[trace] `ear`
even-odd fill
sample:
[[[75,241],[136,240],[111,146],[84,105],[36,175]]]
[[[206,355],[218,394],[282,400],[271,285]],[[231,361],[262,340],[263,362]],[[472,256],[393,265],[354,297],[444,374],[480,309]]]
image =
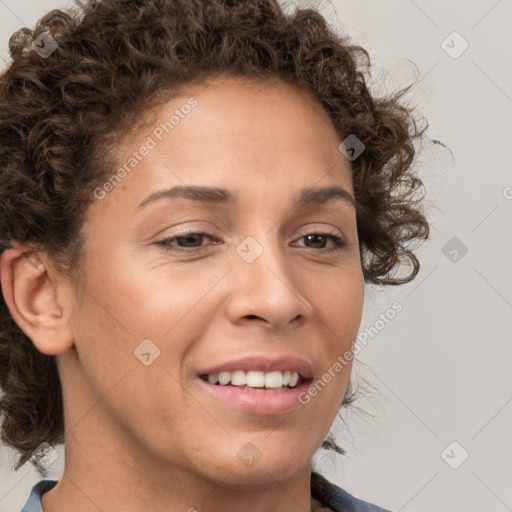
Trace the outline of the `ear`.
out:
[[[10,242],[14,248],[6,250],[1,256],[0,263],[0,277],[4,299],[15,322],[32,341],[35,347],[41,352],[48,355],[56,355],[66,351],[73,345],[73,338],[68,321],[71,304],[58,303],[57,297],[67,297],[65,293],[57,294],[58,286],[64,286],[63,282],[45,261],[40,254],[17,242]]]

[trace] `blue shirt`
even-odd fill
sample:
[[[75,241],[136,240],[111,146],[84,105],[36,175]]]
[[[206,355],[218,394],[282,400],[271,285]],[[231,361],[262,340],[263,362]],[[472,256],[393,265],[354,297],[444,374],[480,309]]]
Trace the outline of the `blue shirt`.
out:
[[[354,497],[341,488],[333,484],[316,472],[311,472],[311,493],[312,497],[320,502],[324,507],[328,507],[337,512],[391,512],[388,510],[369,503]],[[33,486],[29,498],[21,512],[43,512],[41,504],[41,496],[55,486],[58,481],[54,480],[42,480]]]

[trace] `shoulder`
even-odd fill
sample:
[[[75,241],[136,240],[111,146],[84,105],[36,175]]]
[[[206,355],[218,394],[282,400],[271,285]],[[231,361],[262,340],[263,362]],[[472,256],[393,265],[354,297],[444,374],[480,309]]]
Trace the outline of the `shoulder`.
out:
[[[391,512],[389,510],[356,498],[343,489],[330,482],[317,472],[311,472],[311,493],[314,498],[319,501],[325,506],[327,506],[336,512]]]
[[[28,499],[21,512],[43,512],[41,504],[41,495],[53,488],[57,484],[58,480],[49,480],[45,479],[47,480],[42,480],[32,487],[31,492]]]

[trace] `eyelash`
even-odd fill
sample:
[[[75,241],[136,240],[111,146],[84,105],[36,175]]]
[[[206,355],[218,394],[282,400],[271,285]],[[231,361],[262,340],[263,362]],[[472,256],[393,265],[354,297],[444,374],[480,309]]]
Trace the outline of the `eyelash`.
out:
[[[161,246],[165,251],[188,252],[198,251],[205,248],[205,246],[188,248],[176,247],[171,247],[169,243],[174,240],[191,235],[196,235],[205,236],[211,239],[214,239],[208,232],[200,231],[187,230],[171,238],[168,238],[155,243]],[[342,237],[334,233],[320,232],[314,232],[303,235],[299,240],[311,235],[319,235],[323,237],[326,237],[332,240],[335,246],[330,249],[317,249],[304,247],[310,249],[314,251],[320,251],[324,253],[330,253],[343,250],[347,244]]]

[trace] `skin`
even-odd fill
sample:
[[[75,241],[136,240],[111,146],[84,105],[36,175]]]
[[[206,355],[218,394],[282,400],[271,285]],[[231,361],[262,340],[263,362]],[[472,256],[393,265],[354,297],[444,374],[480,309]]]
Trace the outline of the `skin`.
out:
[[[42,496],[44,512],[119,510],[134,512],[200,511],[296,512],[310,510],[310,476],[312,459],[334,420],[350,380],[351,362],[305,406],[283,415],[256,415],[238,410],[207,394],[198,381],[197,370],[232,359],[254,354],[299,356],[310,363],[316,380],[347,350],[352,348],[360,325],[364,299],[364,284],[358,244],[355,209],[347,200],[298,208],[293,205],[303,188],[336,185],[353,194],[350,163],[337,148],[341,141],[324,109],[310,94],[282,82],[258,84],[219,76],[204,86],[187,87],[183,94],[152,112],[156,127],[192,96],[199,102],[115,188],[89,207],[85,231],[84,273],[80,282],[81,301],[77,300],[74,280],[57,272],[44,252],[31,252],[20,244],[2,254],[1,265],[3,292],[14,319],[42,353],[56,355],[64,393],[66,459],[64,473],[56,487]],[[160,199],[139,210],[138,205],[153,192],[181,184],[210,185],[239,192],[237,205],[204,204],[182,198]],[[190,253],[166,250],[155,242],[175,237],[184,229],[209,231],[213,238],[196,236],[188,245]],[[249,265],[234,249],[249,235],[263,247],[263,253]],[[146,367],[134,355],[135,348],[147,337],[160,349],[160,356]],[[144,143],[152,128],[119,147],[119,165]],[[236,454],[249,441],[263,454],[258,462],[248,468]],[[336,247],[331,239],[309,241],[305,235],[328,232],[342,236],[347,246],[327,254],[324,250]],[[187,247],[186,241],[173,240],[172,247]]]

